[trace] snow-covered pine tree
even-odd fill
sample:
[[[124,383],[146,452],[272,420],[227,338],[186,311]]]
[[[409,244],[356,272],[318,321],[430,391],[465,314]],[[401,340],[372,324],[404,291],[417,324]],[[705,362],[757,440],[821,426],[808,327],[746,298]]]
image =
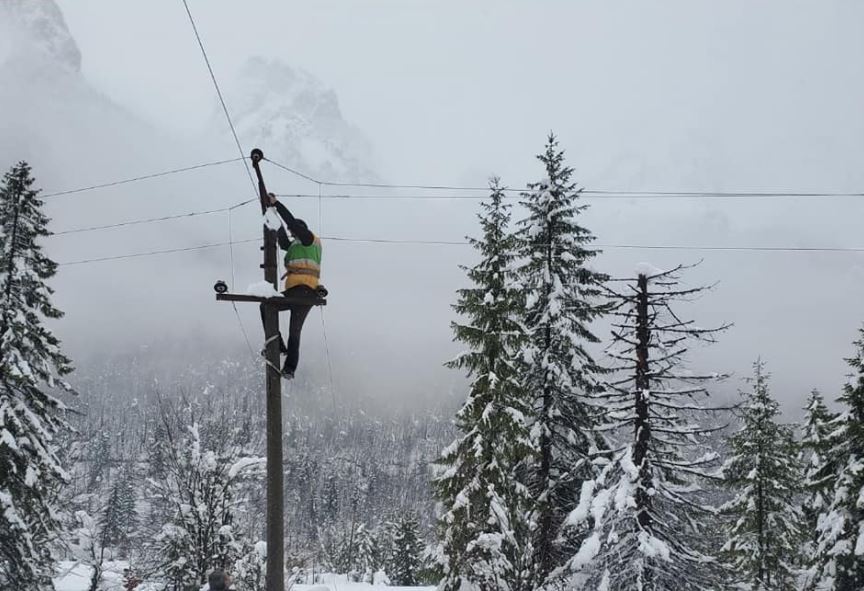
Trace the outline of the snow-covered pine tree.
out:
[[[162,409],[165,441],[157,443],[164,448],[156,453],[164,463],[164,473],[160,479],[148,481],[148,493],[151,499],[162,501],[161,505],[170,508],[168,518],[155,538],[151,558],[153,571],[166,580],[169,591],[197,591],[206,581],[207,573],[216,568],[230,568],[238,558],[244,547],[234,532],[235,517],[243,501],[239,486],[244,477],[254,474],[250,469],[261,466],[262,460],[245,455],[243,447],[234,443],[238,434],[222,425],[221,432],[212,426],[200,428],[197,422],[185,426],[185,433],[181,431],[182,423],[179,419],[173,425]],[[218,436],[205,440],[201,431],[208,431]]]
[[[396,525],[392,519],[387,519],[376,528],[376,545],[379,551],[380,564],[380,568],[389,578],[389,574],[392,570],[392,563],[394,551],[393,541],[394,541],[394,533]]]
[[[128,558],[131,542],[135,535],[138,523],[138,516],[136,506],[137,497],[132,479],[133,475],[130,470],[123,470],[112,482],[109,495],[99,520],[103,545],[117,550],[117,558]]]
[[[53,563],[49,545],[59,533],[60,523],[49,493],[67,478],[56,452],[56,437],[66,429],[62,403],[49,391],[58,386],[69,389],[60,377],[72,371],[71,362],[61,351],[59,341],[43,324],[43,319],[57,319],[63,314],[51,304],[52,289],[45,283],[56,273],[56,264],[42,252],[40,240],[50,234],[29,165],[21,161],[4,175],[0,192],[0,533],[0,588],[21,591],[52,589]]]
[[[614,361],[606,391],[594,395],[595,403],[605,409],[605,424],[600,427],[618,447],[597,478],[583,482],[578,506],[567,516],[566,527],[585,528],[589,523],[593,529],[560,572],[570,576],[571,588],[613,591],[713,591],[724,578],[712,554],[721,544],[712,533],[714,511],[707,502],[711,491],[703,483],[717,481],[718,454],[707,448],[706,439],[721,428],[710,421],[718,409],[705,404],[708,383],[721,376],[690,372],[682,365],[692,341],[713,342],[718,329],[697,328],[691,320],[681,320],[672,307],[678,299],[695,297],[702,288],[687,289],[678,287],[678,272],[682,267],[663,272],[641,264],[636,280],[629,280],[623,292],[610,291],[613,341],[606,352]]]
[[[267,546],[266,542],[260,541],[252,545],[247,545],[233,565],[229,570],[232,576],[234,584],[235,591],[264,591],[266,579],[266,568]]]
[[[741,408],[741,427],[729,440],[730,456],[724,466],[725,483],[735,497],[721,508],[730,519],[722,552],[730,563],[730,574],[740,587],[757,591],[794,589],[797,582],[800,546],[803,533],[801,529],[802,518],[796,499],[800,489],[800,470],[792,428],[778,423],[779,404],[771,397],[763,361],[754,362],[754,376],[750,379],[751,389],[741,394],[746,398]]]
[[[493,589],[518,591],[524,588],[527,563],[530,558],[530,533],[527,529],[525,516],[531,505],[530,493],[516,477],[516,467],[530,455],[531,447],[526,417],[530,409],[518,384],[514,359],[521,333],[518,321],[518,295],[512,288],[514,241],[508,230],[510,207],[503,202],[504,192],[497,179],[492,179],[490,200],[482,204],[479,216],[482,238],[470,241],[481,257],[476,265],[465,270],[472,286],[459,291],[459,299],[454,308],[464,319],[464,323],[452,323],[455,339],[469,347],[447,366],[466,370],[472,380],[467,401],[457,413],[456,424],[461,434],[443,453],[437,463],[439,472],[434,482],[436,495],[443,509],[439,524],[444,575],[443,589],[456,591],[464,580],[482,590]],[[394,581],[399,578],[391,572]]]
[[[356,529],[355,534],[353,538],[356,550],[354,554],[355,558],[355,563],[351,570],[355,573],[354,580],[357,582],[372,583],[374,579],[374,574],[380,569],[380,559],[377,544],[377,538],[374,531],[369,529],[365,524],[359,524]]]
[[[110,435],[104,428],[104,424],[100,424],[99,429],[86,440],[85,446],[85,454],[88,477],[87,475],[86,491],[90,494],[98,495],[100,488],[104,488],[104,481],[110,472],[111,446],[111,439]]]
[[[864,588],[864,328],[860,328],[858,341],[853,342],[856,348],[855,356],[846,360],[853,372],[839,400],[846,408],[838,420],[838,428],[830,454],[837,468],[831,478],[834,483],[829,506],[817,518],[818,535],[813,562],[809,575],[809,588],[821,591],[856,591]]]
[[[398,520],[394,533],[394,551],[392,567],[393,572],[388,574],[392,584],[399,586],[418,586],[421,582],[419,578],[420,573],[423,569],[422,555],[425,548],[420,535],[419,526],[416,516],[410,513],[406,513]]]
[[[522,350],[521,387],[531,395],[530,426],[536,459],[528,464],[527,482],[532,493],[533,559],[533,586],[538,587],[544,584],[548,575],[562,563],[569,549],[558,544],[561,524],[578,501],[581,482],[597,476],[593,463],[600,439],[595,436],[593,414],[585,399],[597,391],[597,379],[602,372],[586,347],[598,342],[589,325],[604,312],[598,301],[606,276],[591,269],[588,264],[599,252],[588,247],[595,237],[578,222],[578,217],[588,206],[580,203],[580,192],[572,178],[573,170],[567,167],[555,136],[550,134],[544,153],[538,156],[546,171],[542,180],[528,185],[531,192],[523,193],[523,204],[529,215],[519,223],[517,238],[520,263],[515,282],[526,295],[521,321],[527,334]]]
[[[804,522],[804,529],[808,538],[805,544],[805,555],[812,555],[816,540],[818,516],[828,508],[833,492],[833,478],[836,473],[836,459],[831,456],[831,450],[836,443],[833,436],[838,427],[836,414],[829,411],[822,396],[817,390],[812,390],[805,410],[806,414],[803,426],[800,444],[801,452],[801,464],[804,470],[804,495],[801,508]]]

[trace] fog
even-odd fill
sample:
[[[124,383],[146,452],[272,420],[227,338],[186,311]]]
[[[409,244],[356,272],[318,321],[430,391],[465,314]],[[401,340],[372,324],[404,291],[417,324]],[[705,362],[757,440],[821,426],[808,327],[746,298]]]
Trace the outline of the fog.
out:
[[[859,2],[564,2],[375,0],[361,3],[197,0],[189,1],[245,150],[258,145],[273,159],[320,179],[482,186],[493,173],[515,188],[542,176],[534,156],[554,129],[582,186],[594,190],[864,192],[864,39],[860,34],[864,8]],[[0,163],[5,168],[21,158],[32,162],[39,185],[48,193],[239,156],[180,1],[162,0],[140,3],[82,0],[52,0],[0,0]],[[615,276],[629,276],[641,261],[664,267],[703,261],[684,277],[689,285],[720,283],[683,311],[702,325],[734,323],[715,346],[692,353],[694,367],[735,373],[722,392],[734,392],[759,354],[768,364],[776,394],[792,417],[815,386],[832,399],[842,385],[855,331],[864,319],[864,252],[789,252],[639,249],[621,246],[804,247],[863,247],[864,197],[834,197],[691,199],[612,199],[594,195],[584,221],[605,251],[595,265]],[[458,265],[473,261],[469,246],[326,241],[323,279],[332,294],[324,315],[337,395],[424,407],[459,393],[462,378],[440,364],[458,352],[449,329],[455,290],[466,284]],[[258,243],[248,242],[232,248],[220,247],[146,257],[62,266],[53,284],[65,318],[54,327],[79,365],[129,352],[180,356],[186,365],[216,354],[249,355],[232,308],[213,299],[212,283],[222,277],[241,290],[260,278]],[[171,176],[45,199],[54,231],[226,207],[254,196],[242,163],[235,162]],[[286,204],[326,237],[458,241],[475,232],[476,201],[463,199],[285,199]],[[229,219],[225,213],[50,238],[46,249],[60,263],[229,241]],[[313,311],[304,332],[301,368],[313,382],[328,382],[322,316]],[[234,241],[260,236],[260,213],[254,204],[232,211],[230,229]],[[267,185],[276,192],[317,194],[318,186],[266,164]],[[262,340],[256,307],[237,305],[256,352]],[[322,194],[381,194],[382,190],[324,187]]]

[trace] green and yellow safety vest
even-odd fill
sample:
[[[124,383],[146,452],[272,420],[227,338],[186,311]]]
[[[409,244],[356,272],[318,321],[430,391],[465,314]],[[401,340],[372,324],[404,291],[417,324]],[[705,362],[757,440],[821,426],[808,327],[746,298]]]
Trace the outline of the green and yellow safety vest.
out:
[[[284,260],[286,269],[285,278],[285,290],[301,285],[305,285],[313,289],[318,287],[321,268],[322,246],[318,237],[314,236],[313,243],[306,247],[298,240],[294,240],[286,252]]]

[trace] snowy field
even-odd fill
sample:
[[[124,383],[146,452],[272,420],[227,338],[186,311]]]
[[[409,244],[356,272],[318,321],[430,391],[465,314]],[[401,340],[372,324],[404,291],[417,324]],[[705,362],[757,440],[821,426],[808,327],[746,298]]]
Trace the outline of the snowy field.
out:
[[[386,589],[390,591],[434,591],[435,587],[399,587],[348,582],[346,576],[322,575],[322,582],[314,585],[296,584],[289,587],[292,591],[366,591],[374,589]],[[89,587],[90,567],[70,562],[61,562],[59,566],[60,575],[54,580],[56,591],[87,591]],[[123,562],[108,563],[99,591],[124,591],[122,580],[122,573],[127,564]],[[136,591],[161,591],[160,586],[145,583],[137,586]]]

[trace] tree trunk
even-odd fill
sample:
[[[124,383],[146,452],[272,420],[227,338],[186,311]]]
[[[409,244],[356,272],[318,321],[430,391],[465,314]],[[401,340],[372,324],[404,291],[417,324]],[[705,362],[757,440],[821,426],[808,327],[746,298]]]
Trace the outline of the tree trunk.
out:
[[[633,460],[639,471],[639,486],[635,497],[638,525],[641,530],[651,532],[653,525],[651,513],[652,500],[648,492],[651,488],[651,469],[648,452],[651,435],[649,411],[650,388],[649,369],[649,355],[650,331],[648,313],[648,282],[646,274],[639,274],[637,282],[638,287],[636,327],[637,344],[636,348],[635,407],[636,415],[634,427],[635,442]],[[643,590],[649,591],[653,589],[653,573],[650,565],[643,566]]]

